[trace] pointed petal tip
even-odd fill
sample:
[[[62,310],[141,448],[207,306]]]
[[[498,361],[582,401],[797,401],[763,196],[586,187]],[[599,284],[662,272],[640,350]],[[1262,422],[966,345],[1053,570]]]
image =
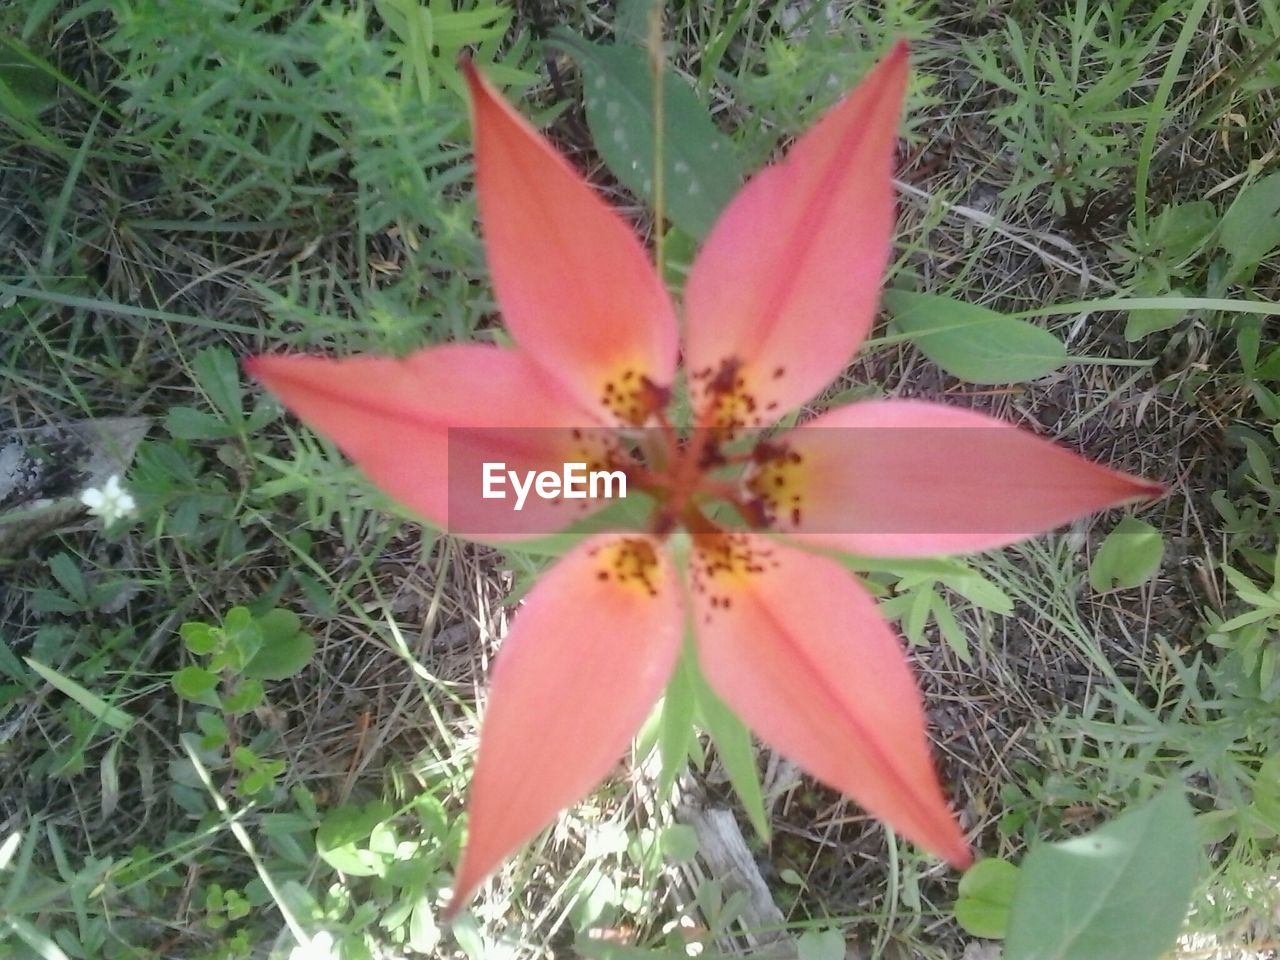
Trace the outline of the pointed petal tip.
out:
[[[1162,499],[1170,493],[1170,486],[1162,482],[1150,480],[1140,476],[1121,471],[1113,471],[1127,489],[1127,495],[1123,495],[1115,501],[1115,505],[1146,502]]]
[[[953,868],[961,872],[965,871],[973,864],[975,859],[971,847],[962,837],[948,852],[945,859]]]
[[[275,385],[270,382],[273,377],[285,377],[318,361],[330,361],[336,364],[341,362],[318,353],[284,352],[251,355],[243,359],[242,364],[247,374],[270,389],[274,389]]]
[[[1161,499],[1168,495],[1170,491],[1170,487],[1163,483],[1137,478],[1136,483],[1143,499]]]
[[[257,381],[262,382],[271,374],[273,367],[277,367],[280,360],[288,358],[290,354],[257,354],[246,357],[242,360],[242,365],[246,373]]]

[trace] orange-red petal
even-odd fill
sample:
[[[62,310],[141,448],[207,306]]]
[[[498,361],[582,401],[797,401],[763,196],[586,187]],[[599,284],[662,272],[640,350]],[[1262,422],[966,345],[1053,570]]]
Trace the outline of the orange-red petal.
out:
[[[571,427],[591,426],[590,417],[537,366],[517,351],[475,344],[444,346],[422,350],[401,359],[369,355],[338,359],[306,355],[262,355],[246,361],[246,367],[305,423],[334,442],[379,488],[438,527],[478,538],[500,540],[526,533],[546,533],[579,519],[590,507],[589,501],[557,502],[531,497],[526,509],[514,514],[511,501],[483,500],[479,477],[481,461],[504,462],[512,469],[561,469],[564,461],[575,459]]]
[[[683,626],[679,583],[660,544],[648,537],[599,537],[589,539],[563,558],[536,584],[516,617],[495,664],[469,802],[468,837],[448,913],[452,914],[468,901],[481,881],[507,856],[549,824],[561,809],[581,799],[613,769],[670,677],[680,646]]]
[[[468,64],[466,68],[472,96],[478,201],[489,265],[505,324],[524,350],[567,386],[582,403],[627,423],[642,423],[672,383],[678,350],[676,326],[671,303],[642,245],[629,225],[597,195],[576,170]]]
[[[1161,485],[1092,463],[1069,450],[1012,425],[972,411],[922,401],[890,400],[860,402],[840,408],[778,438],[774,459],[760,466],[749,482],[776,530],[808,544],[870,556],[927,556],[978,551],[1006,545],[1114,505],[1161,495]]]
[[[873,324],[883,273],[890,254],[893,225],[892,167],[899,117],[908,74],[907,49],[902,42],[844,99],[793,145],[783,161],[756,174],[724,211],[694,263],[685,290],[687,364],[696,402],[704,423],[751,426],[770,423],[818,393],[841,372]]]
[[[692,559],[694,625],[699,659],[708,682],[764,741],[784,754],[817,779],[846,794],[909,839],[959,868],[971,862],[969,847],[945,801],[933,767],[921,699],[901,646],[863,588],[835,561],[793,549],[758,535],[700,535]]]

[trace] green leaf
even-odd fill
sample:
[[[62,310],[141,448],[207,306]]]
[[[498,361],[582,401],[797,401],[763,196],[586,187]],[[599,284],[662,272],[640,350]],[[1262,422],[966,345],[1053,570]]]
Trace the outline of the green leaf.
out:
[[[711,736],[733,787],[739,798],[747,815],[759,837],[767,841],[770,834],[770,826],[765,811],[762,789],[757,771],[755,754],[750,732],[732,710],[714,693],[694,663],[690,660],[690,673],[694,683],[701,724]]]
[[[232,715],[248,713],[260,705],[265,700],[265,693],[261,681],[253,678],[244,678],[225,698],[223,708],[227,713]]]
[[[81,605],[88,603],[88,587],[78,562],[65,552],[59,552],[51,557],[49,561],[49,568],[51,573],[69,597]]]
[[[968,571],[959,575],[944,574],[937,577],[945,586],[954,591],[976,606],[996,613],[1005,614],[1012,613],[1014,606],[1013,601],[1006,592],[989,579],[976,571]]]
[[[1002,384],[1032,380],[1058,369],[1070,361],[1065,345],[1053,334],[1026,321],[1008,317],[986,308],[935,295],[890,289],[884,296],[885,304],[893,315],[896,327],[910,338],[926,356],[952,375],[976,384]]]
[[[176,438],[191,440],[208,440],[223,439],[234,435],[235,430],[222,420],[210,413],[189,407],[179,406],[170,410],[166,417],[165,426],[170,435]]]
[[[1097,592],[1136,587],[1150,580],[1158,570],[1163,559],[1164,545],[1160,532],[1148,523],[1127,516],[1107,535],[1094,557],[1089,570],[1090,586]]]
[[[1230,208],[1222,218],[1218,245],[1230,255],[1231,263],[1230,275],[1235,277],[1257,264],[1280,244],[1280,172],[1257,181],[1241,190]]]
[[[1172,947],[1186,915],[1200,865],[1200,853],[1193,813],[1180,788],[1168,788],[1147,804],[1130,811],[1090,834],[1068,841],[1034,847],[1024,860],[1012,907],[1004,955],[1006,960],[1155,960]]]
[[[191,653],[202,656],[211,654],[217,649],[219,642],[218,630],[207,623],[196,621],[183,623],[180,629],[180,634],[187,648]]]
[[[838,930],[830,929],[826,930],[807,930],[797,940],[797,950],[798,960],[843,960],[846,955],[846,944],[844,938]]]
[[[691,862],[697,854],[699,849],[697,834],[693,827],[683,824],[674,824],[663,829],[660,835],[660,846],[663,854],[671,863],[680,864]]]
[[[226,642],[218,657],[209,665],[214,669],[231,669],[237,671],[243,670],[246,664],[254,658],[263,646],[263,631],[258,621],[247,607],[237,606],[229,609],[223,619],[221,633]]]
[[[1150,241],[1157,246],[1174,262],[1182,260],[1189,256],[1207,239],[1219,222],[1215,206],[1208,199],[1168,205],[1152,221],[1149,236]]]
[[[556,29],[550,36],[575,57],[583,70],[586,117],[598,152],[613,174],[634,193],[653,204],[656,124],[654,120],[653,87],[647,51],[636,47],[595,45],[564,29]],[[731,141],[717,129],[695,92],[670,67],[663,67],[663,107],[664,117],[663,162],[666,214],[675,225],[696,238],[703,238],[742,182],[742,172]]]
[[[967,638],[963,630],[959,625],[950,606],[944,598],[937,596],[933,604],[932,612],[940,633],[947,644],[966,665],[971,665],[972,657]]]
[[[172,677],[172,685],[176,693],[183,698],[190,701],[220,708],[221,702],[216,691],[219,680],[217,675],[201,667],[193,665],[177,671]]]
[[[1019,872],[1018,867],[1004,859],[992,858],[978,861],[962,876],[958,890],[958,898],[954,906],[954,913],[957,923],[970,935],[989,939],[1002,939],[1007,931],[1010,911]]]
[[[1136,342],[1151,334],[1175,327],[1185,319],[1187,313],[1186,309],[1178,308],[1174,309],[1146,309],[1129,311],[1123,335],[1127,342]]]
[[[1263,324],[1261,318],[1256,316],[1240,316],[1235,319],[1236,339],[1236,350],[1240,360],[1244,376],[1252,378],[1255,374],[1260,349]]]
[[[385,870],[384,857],[369,850],[366,842],[374,830],[394,814],[389,804],[379,801],[364,807],[342,806],[328,812],[316,835],[316,852],[335,869],[354,876],[377,876]]]
[[[907,614],[903,620],[901,626],[904,634],[912,646],[920,646],[925,644],[925,638],[924,633],[937,595],[931,586],[923,586],[912,592],[912,599]]]
[[[314,644],[310,635],[301,629],[299,618],[289,610],[273,609],[257,619],[257,623],[262,635],[261,644],[256,653],[246,664],[243,670],[244,676],[264,680],[280,680],[295,675],[305,667],[313,654]]]
[[[23,657],[28,667],[61,692],[73,700],[97,719],[122,732],[127,732],[135,722],[133,717],[126,712],[113,706],[88,690],[75,681],[53,669],[29,657]]]
[[[229,424],[243,423],[242,391],[238,363],[230,350],[224,347],[211,347],[202,350],[197,354],[192,364],[197,381],[212,405]]]
[[[8,38],[0,46],[0,112],[17,119],[33,120],[53,105],[57,99],[57,83],[47,70],[41,70],[34,57],[22,55],[19,50],[26,50],[16,39]]]
[[[649,16],[655,0],[619,0],[613,22],[613,31],[617,43],[642,46],[647,40]]]
[[[660,796],[667,796],[680,773],[686,768],[690,742],[693,736],[693,722],[697,704],[696,692],[686,661],[690,654],[686,651],[677,665],[663,699],[658,740],[661,762],[658,792]]]
[[[1169,309],[1149,308],[1129,311],[1124,332],[1125,341],[1132,342],[1140,340],[1150,334],[1175,327],[1184,320],[1188,312],[1185,306],[1176,306]],[[1177,303],[1182,291],[1172,291],[1168,272],[1161,264],[1148,262],[1141,265],[1136,272],[1133,282],[1133,296],[1142,299],[1153,299],[1168,298],[1171,303]]]

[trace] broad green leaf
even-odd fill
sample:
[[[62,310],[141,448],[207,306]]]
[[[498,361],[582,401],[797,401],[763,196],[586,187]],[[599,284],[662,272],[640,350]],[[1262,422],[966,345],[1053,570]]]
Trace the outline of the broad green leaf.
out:
[[[1129,311],[1124,332],[1125,341],[1136,342],[1151,334],[1175,327],[1185,319],[1187,312],[1184,308],[1173,308],[1171,309],[1146,309]]]
[[[53,669],[29,657],[23,657],[30,670],[34,671],[62,693],[72,699],[93,716],[112,727],[122,732],[127,732],[135,721],[129,713],[113,706],[103,699],[94,694],[75,681]]]
[[[1034,847],[1024,859],[1013,901],[1004,953],[1005,960],[1155,960],[1172,947],[1181,928],[1195,886],[1201,858],[1193,812],[1180,788],[1174,787],[1093,832],[1073,840]]]
[[[656,124],[654,118],[653,85],[647,50],[636,47],[595,45],[567,30],[557,29],[551,36],[579,61],[583,72],[586,115],[596,148],[613,174],[629,189],[651,204],[654,198]],[[703,238],[742,182],[742,172],[731,141],[717,129],[695,92],[670,67],[663,67],[663,162],[666,214],[675,225],[694,237]]]
[[[1163,557],[1164,545],[1160,532],[1148,523],[1127,516],[1107,535],[1094,557],[1089,570],[1090,586],[1097,592],[1136,587],[1150,580],[1158,571]]]
[[[958,889],[958,898],[954,906],[954,913],[957,923],[970,935],[989,939],[1003,939],[1008,928],[1009,916],[1019,872],[1018,867],[1004,859],[992,858],[978,861],[961,878]]]
[[[1161,249],[1170,260],[1176,262],[1184,259],[1195,251],[1200,244],[1207,240],[1219,221],[1216,209],[1210,200],[1196,200],[1167,206],[1152,220],[1148,239]]]
[[[649,19],[655,0],[619,0],[613,22],[613,30],[616,43],[643,46],[647,39]]]
[[[310,660],[314,649],[312,638],[301,628],[298,616],[287,610],[273,609],[257,619],[262,636],[261,645],[244,667],[244,676],[264,680],[282,680],[300,672]]]
[[[19,53],[20,43],[10,37],[0,47],[0,113],[6,114],[15,119],[33,120],[53,105],[57,99],[57,82],[47,70],[41,70],[38,59]]]
[[[884,296],[885,304],[893,315],[895,324],[930,359],[956,377],[977,384],[1002,384],[1032,380],[1058,369],[1070,361],[1065,345],[1053,334],[1026,321],[1008,317],[989,309],[941,296],[889,289]]]
[[[759,837],[767,841],[770,834],[770,825],[765,812],[762,788],[759,779],[754,749],[750,733],[744,724],[714,692],[701,674],[691,662],[690,674],[694,684],[701,724],[711,736],[731,783]]]
[[[216,629],[209,624],[197,621],[183,623],[180,629],[180,634],[187,648],[191,653],[202,656],[211,654],[216,650],[219,642],[219,635]]]
[[[217,675],[201,667],[193,665],[177,671],[172,678],[172,686],[179,696],[190,701],[216,707],[221,707],[221,701],[217,693],[219,679]]]
[[[1254,182],[1241,190],[1230,208],[1222,218],[1218,244],[1231,258],[1231,276],[1237,276],[1258,263],[1280,244],[1280,172]]]
[[[233,715],[248,713],[262,704],[265,699],[265,693],[261,681],[253,678],[244,678],[237,685],[225,698],[223,708],[228,714]]]

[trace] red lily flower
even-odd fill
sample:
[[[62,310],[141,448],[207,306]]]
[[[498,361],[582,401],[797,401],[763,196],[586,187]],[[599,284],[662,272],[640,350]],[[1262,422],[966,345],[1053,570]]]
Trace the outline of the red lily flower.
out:
[[[845,366],[873,323],[893,230],[892,161],[908,70],[906,46],[900,43],[850,94],[792,146],[785,160],[753,176],[725,210],[693,264],[684,294],[684,348],[694,433],[682,439],[666,417],[681,342],[668,294],[631,229],[547,143],[471,69],[479,210],[497,298],[516,348],[450,344],[404,358],[261,356],[249,368],[299,416],[335,442],[379,486],[438,526],[465,529],[477,504],[450,502],[450,457],[543,465],[564,462],[571,431],[525,427],[591,428],[620,435],[646,424],[659,425],[643,456],[621,440],[612,450],[656,504],[649,524],[633,532],[591,535],[560,559],[529,594],[495,664],[469,804],[469,834],[450,910],[457,910],[501,860],[592,789],[615,765],[671,675],[689,623],[700,667],[714,690],[768,743],[920,845],[960,868],[971,862],[968,844],[946,805],[931,762],[921,699],[900,645],[867,592],[841,564],[810,546],[895,558],[990,549],[1119,502],[1160,494],[1160,486],[1098,466],[1033,435],[979,414],[917,401],[873,401],[846,406],[752,448],[737,488],[717,474],[733,462],[725,444],[745,428],[767,427],[820,392]],[[690,533],[689,576],[676,569],[668,537],[679,526]],[[748,529],[730,530],[711,519],[709,501],[732,503]],[[511,536],[577,518],[545,510]]]

